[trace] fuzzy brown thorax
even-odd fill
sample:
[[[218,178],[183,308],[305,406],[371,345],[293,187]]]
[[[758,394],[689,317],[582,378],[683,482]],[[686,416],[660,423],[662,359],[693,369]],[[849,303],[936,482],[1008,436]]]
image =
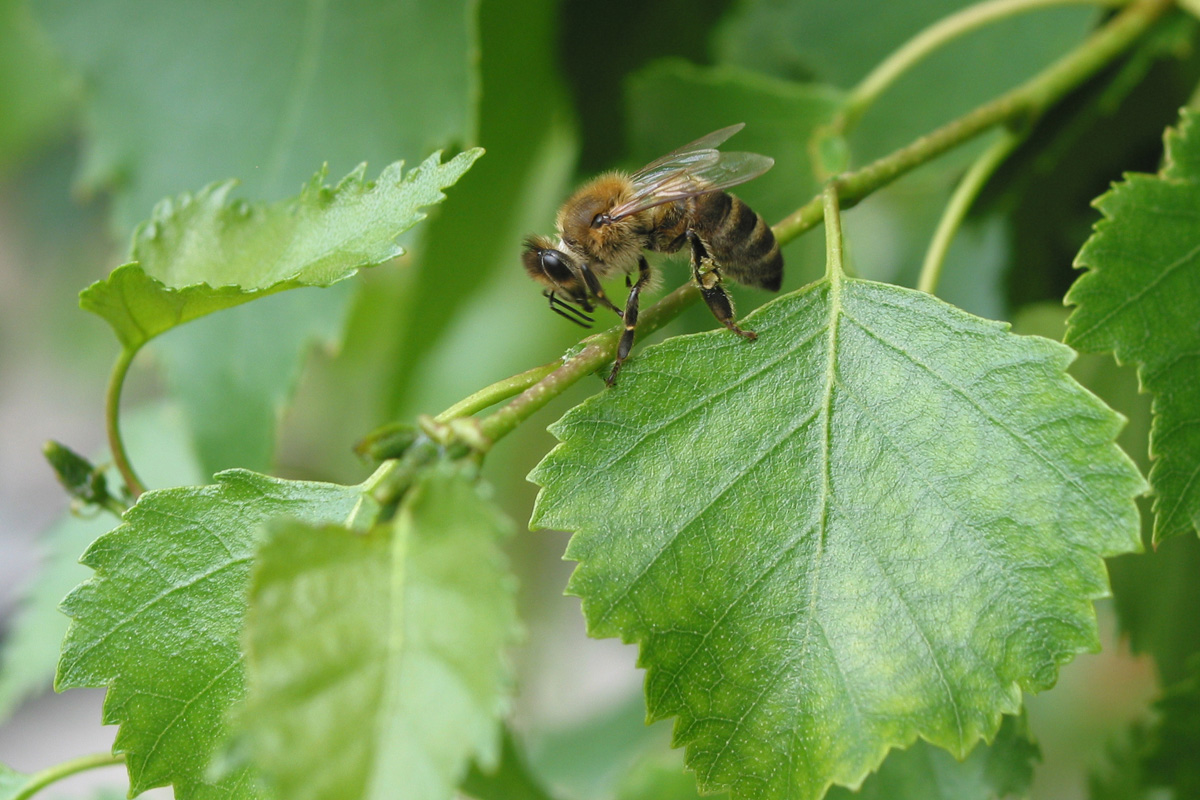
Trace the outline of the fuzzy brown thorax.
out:
[[[628,176],[618,172],[610,172],[593,179],[578,190],[564,204],[557,215],[556,226],[565,246],[590,263],[597,274],[602,275],[612,270],[628,270],[635,266],[644,244],[646,228],[642,213],[614,221],[600,221],[610,211],[632,195],[633,186]]]

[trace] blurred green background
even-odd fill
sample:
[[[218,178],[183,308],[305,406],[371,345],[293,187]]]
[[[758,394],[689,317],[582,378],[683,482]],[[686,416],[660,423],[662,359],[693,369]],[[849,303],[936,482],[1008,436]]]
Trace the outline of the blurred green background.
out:
[[[103,390],[117,347],[105,325],[76,308],[77,292],[122,262],[132,231],[158,200],[236,176],[243,199],[271,201],[291,195],[325,162],[333,180],[367,160],[369,177],[389,162],[480,144],[488,153],[405,243],[410,254],[331,289],[293,291],[211,316],[169,333],[138,357],[124,404],[133,460],[151,488],[203,481],[216,470],[238,465],[290,477],[357,482],[369,473],[350,451],[357,438],[384,422],[437,411],[492,381],[554,359],[580,335],[552,313],[519,267],[519,241],[530,232],[551,232],[555,209],[579,179],[606,168],[634,168],[702,134],[739,121],[748,127],[726,146],[774,156],[777,167],[737,193],[774,222],[817,191],[806,145],[811,130],[832,116],[843,93],[902,41],[963,4],[957,0],[614,0],[358,0],[346,3],[112,0],[0,0],[0,602],[5,651],[0,689],[0,761],[27,772],[108,745],[96,694],[46,696],[64,620],[53,605],[88,572],[73,562],[108,520],[73,518],[38,449],[51,436],[87,453],[103,453]],[[1018,330],[1060,336],[1072,259],[1096,218],[1088,203],[1126,170],[1154,171],[1161,153],[1161,134],[1196,84],[1195,25],[1179,15],[1161,24],[1149,43],[1067,99],[999,172],[951,250],[940,295],[976,314],[1018,322]],[[515,720],[544,776],[576,798],[610,797],[623,769],[646,752],[666,759],[667,724],[644,728],[633,648],[585,639],[577,600],[560,596],[571,566],[560,561],[566,536],[541,532],[518,537],[512,547],[527,626]],[[1102,13],[1081,5],[1009,19],[953,43],[907,74],[865,117],[849,142],[856,165],[880,156],[1032,75],[1083,38]],[[1035,776],[1035,798],[1082,798],[1087,772],[1155,692],[1156,665],[1130,653],[1109,603],[1100,606],[1107,650],[1068,666],[1056,690],[1031,701],[1031,722],[1046,759]],[[911,174],[846,214],[849,258],[862,276],[911,285],[948,192],[987,137]],[[1136,600],[1138,585],[1169,580],[1186,593],[1186,570],[1199,562],[1194,539],[1183,536],[1163,547],[1180,555],[1113,565],[1124,619],[1149,620],[1132,644],[1160,656],[1156,669],[1171,678],[1198,634],[1162,623]],[[544,426],[602,384],[598,378],[578,386],[497,448],[484,469],[505,509],[523,526],[535,492],[523,477],[554,443]],[[1094,358],[1079,364],[1080,378],[1133,420],[1123,443],[1144,455],[1148,413],[1129,372]],[[823,244],[815,232],[788,246],[786,291],[820,275]],[[714,325],[706,310],[693,309],[661,336]],[[122,776],[100,773],[63,787],[82,794]],[[686,270],[668,262],[664,286],[682,283]],[[768,296],[739,290],[742,313]]]

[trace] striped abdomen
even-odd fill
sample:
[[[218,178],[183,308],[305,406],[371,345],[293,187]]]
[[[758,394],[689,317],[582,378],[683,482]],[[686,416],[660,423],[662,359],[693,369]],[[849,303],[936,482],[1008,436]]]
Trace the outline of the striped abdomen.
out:
[[[705,245],[714,262],[720,267],[721,274],[739,283],[774,291],[779,290],[782,281],[783,263],[781,251],[770,227],[763,218],[737,197],[725,192],[715,192],[693,198],[691,225]]]

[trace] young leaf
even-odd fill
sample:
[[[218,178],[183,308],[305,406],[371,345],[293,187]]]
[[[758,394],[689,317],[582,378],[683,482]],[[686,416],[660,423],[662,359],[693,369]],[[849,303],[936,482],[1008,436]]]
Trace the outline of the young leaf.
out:
[[[210,756],[224,733],[226,713],[243,697],[243,665],[239,638],[246,607],[245,591],[258,527],[271,518],[287,516],[319,524],[344,521],[361,498],[359,487],[278,480],[242,470],[218,474],[216,485],[149,491],[125,514],[125,523],[96,541],[81,560],[97,574],[66,597],[62,607],[71,620],[59,665],[56,689],[109,686],[104,707],[104,723],[120,725],[113,752],[126,754],[132,794],[170,783],[181,800],[253,796],[253,778],[245,769],[214,784],[204,779]]]
[[[590,633],[641,642],[649,717],[678,716],[674,735],[705,792],[730,786],[735,798],[821,798],[830,784],[857,785],[891,748],[922,738],[963,758],[980,739],[995,736],[1002,714],[1018,711],[1021,690],[1037,691],[1053,685],[1059,665],[1098,644],[1092,599],[1108,593],[1103,557],[1139,548],[1136,496],[1145,486],[1131,462],[1113,443],[1121,419],[1064,373],[1072,353],[1057,342],[1007,333],[1007,326],[971,316],[920,292],[859,280],[824,280],[769,304],[745,320],[760,336],[754,344],[720,331],[672,339],[631,359],[620,384],[573,409],[551,429],[562,441],[530,476],[542,486],[532,525],[576,531],[566,556],[580,562],[568,590],[582,597]]]
[[[1087,352],[1112,351],[1120,363],[1137,362],[1142,389],[1154,395],[1150,450],[1154,462],[1148,477],[1155,493],[1155,542],[1200,527],[1200,382],[1197,378],[1200,339],[1200,234],[1200,113],[1185,111],[1179,129],[1166,135],[1166,164],[1157,176],[1132,174],[1094,202],[1104,216],[1078,255],[1077,266],[1088,268],[1067,293],[1066,302],[1078,306],[1071,318],[1065,342]]]
[[[335,525],[315,526],[294,520],[272,523],[255,561],[246,631],[248,699],[240,715],[260,775],[278,796],[302,800],[360,798],[450,798],[474,756],[489,764],[497,757],[498,718],[506,706],[510,676],[503,651],[517,630],[514,591],[499,543],[512,527],[465,475],[448,469],[425,476],[406,494],[394,522],[363,534]]]
[[[327,286],[403,253],[394,239],[426,216],[420,209],[445,199],[442,190],[454,184],[483,152],[478,148],[462,153],[443,165],[438,152],[402,177],[403,161],[388,165],[375,182],[366,182],[364,163],[332,189],[324,185],[325,171],[318,171],[295,199],[270,205],[253,205],[228,198],[236,182],[213,184],[198,193],[160,202],[151,219],[136,230],[132,252],[133,262],[117,268],[106,280],[95,283],[80,294],[80,306],[106,319],[124,346],[133,350],[171,328],[201,316],[283,290],[305,286]]]

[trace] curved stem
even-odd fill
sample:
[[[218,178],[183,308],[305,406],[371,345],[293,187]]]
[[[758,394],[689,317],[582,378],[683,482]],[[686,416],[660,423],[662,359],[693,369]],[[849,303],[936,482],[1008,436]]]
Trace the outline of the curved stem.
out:
[[[560,359],[526,371],[494,383],[461,400],[437,415],[434,419],[439,422],[447,422],[452,419],[469,416],[516,395],[534,385],[558,369],[564,362]]]
[[[940,219],[924,259],[917,286],[919,290],[932,294],[936,293],[946,255],[954,237],[966,216],[972,204],[991,176],[1007,157],[1024,139],[1023,135],[1009,132],[990,146],[971,166],[956,187]]]
[[[482,420],[481,432],[493,443],[509,433],[523,421],[573,384],[604,366],[613,359],[623,327],[619,325],[588,338],[586,346],[543,379],[526,390],[507,405]],[[657,330],[699,299],[699,291],[694,284],[689,283],[678,288],[644,311],[639,316],[636,334],[639,340]]]
[[[850,93],[837,125],[838,131],[844,133],[850,129],[877,98],[902,75],[933,52],[949,42],[988,24],[1008,17],[1043,8],[1068,5],[1095,5],[1113,7],[1128,5],[1131,0],[986,0],[949,15],[920,32],[876,66]]]
[[[130,462],[121,436],[119,423],[120,401],[124,380],[138,349],[124,348],[118,357],[111,374],[106,393],[106,432],[114,463],[121,475],[129,491],[135,500],[146,490],[134,471]]]
[[[71,775],[91,769],[116,765],[124,762],[124,756],[107,753],[97,753],[60,763],[34,774],[11,796],[10,800],[26,800],[45,787]]]
[[[1051,105],[1130,47],[1172,4],[1171,0],[1137,0],[1070,53],[1027,82],[902,148],[858,170],[843,174],[837,180],[842,209],[849,208],[868,195],[937,156],[999,124],[1006,124],[1015,128],[1028,127]],[[819,194],[775,226],[776,237],[783,245],[820,223],[823,215],[823,198]]]

